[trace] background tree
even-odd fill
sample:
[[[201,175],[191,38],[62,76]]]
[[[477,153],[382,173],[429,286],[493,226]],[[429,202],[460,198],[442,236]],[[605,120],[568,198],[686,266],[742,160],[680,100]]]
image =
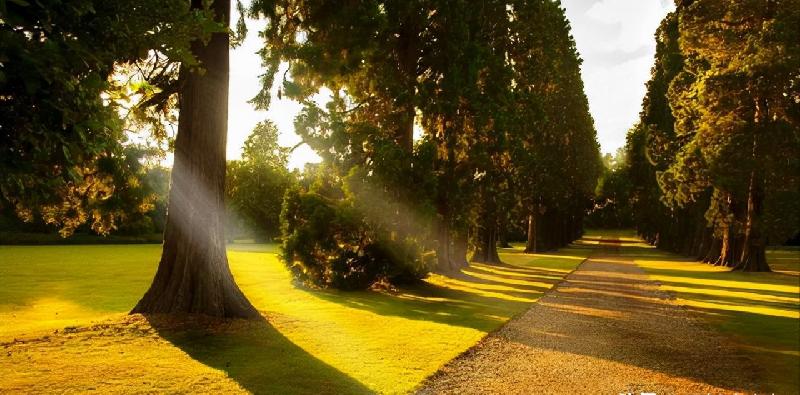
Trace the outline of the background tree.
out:
[[[571,36],[569,23],[559,2],[545,1],[519,1],[513,5],[515,26],[511,53],[514,75],[517,126],[512,154],[517,198],[522,204],[527,227],[526,252],[543,251],[561,246],[579,236],[583,216],[592,196],[602,168],[594,127],[580,75],[580,59]]]
[[[563,11],[557,3],[537,2],[481,1],[479,8],[469,2],[435,1],[398,2],[359,2],[333,6],[328,2],[286,2],[254,4],[251,13],[269,18],[263,55],[268,69],[262,93],[254,100],[257,104],[268,100],[273,76],[282,60],[290,64],[279,93],[303,102],[305,107],[296,121],[297,133],[322,156],[335,193],[327,195],[305,186],[286,202],[288,265],[332,267],[333,263],[318,262],[300,250],[326,251],[318,256],[342,256],[363,250],[377,240],[404,251],[409,241],[419,245],[418,253],[393,256],[416,256],[433,246],[438,260],[434,270],[452,273],[467,265],[468,246],[474,246],[473,260],[497,262],[498,228],[521,194],[517,194],[513,156],[535,155],[531,152],[512,152],[513,142],[528,132],[544,152],[555,152],[553,160],[531,172],[556,173],[545,235],[558,234],[549,238],[549,248],[555,248],[576,237],[599,170],[598,149],[579,72],[579,61]],[[308,229],[315,211],[305,206],[323,204],[331,215],[343,209],[341,235],[318,235],[320,244],[313,244],[314,229]],[[521,65],[526,62],[536,67],[545,62],[549,80],[525,78]],[[530,106],[518,106],[514,89],[528,89]],[[415,144],[409,144],[415,116],[424,134]],[[364,272],[357,255],[340,266]],[[546,115],[536,95],[547,95],[550,105]],[[340,248],[331,250],[323,239],[338,239]],[[326,104],[314,99],[322,92],[331,92]],[[539,125],[548,125],[548,136],[537,134]],[[554,42],[550,57],[538,56]],[[576,166],[559,173],[565,162]],[[578,203],[556,204],[561,199],[571,199]],[[526,42],[516,38],[524,33],[530,36]],[[365,232],[359,237],[351,237],[350,231]],[[425,245],[428,239],[435,239],[435,246]],[[516,49],[527,43],[528,52]],[[554,142],[550,146],[541,142],[546,138]]]
[[[283,198],[287,189],[294,183],[294,177],[287,169],[289,149],[278,145],[278,129],[269,121],[259,123],[245,142],[243,147],[242,160],[228,161],[226,180],[226,199],[231,212],[227,219],[228,225],[236,224],[245,228],[243,232],[259,241],[271,241],[280,234],[280,215]]]

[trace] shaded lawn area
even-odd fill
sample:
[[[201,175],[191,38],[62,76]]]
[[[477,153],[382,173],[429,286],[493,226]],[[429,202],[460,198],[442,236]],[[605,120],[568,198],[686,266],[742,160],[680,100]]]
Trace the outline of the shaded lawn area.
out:
[[[718,330],[723,332],[750,352],[763,368],[764,379],[775,385],[774,393],[795,393],[800,385],[800,278],[796,274],[799,259],[778,261],[775,257],[787,257],[791,255],[779,250],[769,250],[770,265],[780,272],[768,273],[752,273],[734,272],[668,253],[641,244],[624,248],[620,253],[634,258],[635,262],[647,272],[650,278],[659,282],[662,290],[670,292],[677,298],[677,302],[692,310]]]
[[[192,329],[163,317],[124,316],[148,287],[161,250],[158,245],[65,246],[0,246],[0,276],[4,284],[0,291],[0,371],[9,372],[0,383],[0,391],[73,391],[100,390],[193,392],[197,391],[228,392],[242,390],[264,393],[402,393],[410,391],[438,368],[527,307],[572,270],[594,249],[579,243],[556,252],[539,255],[524,255],[519,248],[500,250],[504,265],[474,265],[455,277],[432,275],[423,283],[391,292],[310,291],[293,286],[272,245],[238,244],[229,246],[229,258],[237,283],[265,317],[265,321],[198,324]]]
[[[768,249],[766,253],[768,263],[773,271],[800,276],[800,247],[792,246],[794,247],[776,247]]]

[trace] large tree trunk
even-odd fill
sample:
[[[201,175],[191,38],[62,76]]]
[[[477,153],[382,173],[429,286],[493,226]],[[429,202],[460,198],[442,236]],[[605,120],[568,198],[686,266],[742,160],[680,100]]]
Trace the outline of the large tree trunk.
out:
[[[742,245],[742,252],[740,261],[736,266],[734,270],[766,272],[771,271],[766,261],[765,246],[765,240],[761,231],[759,221],[762,208],[761,197],[762,193],[762,189],[757,179],[755,172],[752,172],[750,178],[744,239]]]
[[[436,254],[437,256],[437,266],[434,271],[441,274],[447,274],[458,273],[463,268],[469,266],[466,258],[467,250],[467,241],[465,237],[455,234],[449,226],[449,223],[446,214],[440,220],[438,225]]]
[[[224,183],[225,179],[229,66],[229,38],[227,33],[215,33],[206,46],[198,40],[192,44],[192,51],[202,64],[203,72],[181,71],[183,83],[180,93],[180,117],[171,182],[168,213],[162,255],[157,272],[150,288],[132,311],[136,313],[202,314],[210,316],[252,318],[260,316],[234,282],[226,257],[224,231]],[[230,0],[215,0],[212,7],[218,19],[227,24],[229,18]],[[203,0],[192,0],[192,8],[202,9]]]
[[[497,222],[493,212],[493,207],[490,207],[485,210],[483,221],[477,232],[478,238],[477,247],[471,261],[476,262],[493,264],[500,263],[500,259],[497,250]]]

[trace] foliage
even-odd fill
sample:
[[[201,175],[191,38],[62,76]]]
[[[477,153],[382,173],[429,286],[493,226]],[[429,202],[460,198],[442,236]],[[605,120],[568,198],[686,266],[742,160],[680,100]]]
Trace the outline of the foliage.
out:
[[[630,169],[634,186],[634,203],[640,231],[648,240],[662,247],[698,256],[711,263],[753,271],[769,270],[763,250],[767,243],[779,244],[797,233],[800,220],[800,185],[799,181],[800,125],[796,114],[800,105],[798,78],[800,67],[800,5],[796,0],[742,1],[701,0],[681,3],[676,12],[667,16],[657,34],[656,62],[643,106],[640,125],[629,135],[628,152],[632,159]]]
[[[0,150],[4,153],[0,162],[0,192],[7,205],[17,211],[21,218],[31,221],[36,215],[60,227],[66,236],[87,220],[96,232],[103,234],[112,230],[118,220],[121,200],[111,198],[129,177],[130,161],[123,144],[128,138],[126,127],[129,122],[120,115],[133,94],[141,94],[139,87],[131,91],[129,82],[115,78],[114,71],[153,59],[161,59],[139,77],[148,83],[151,91],[166,90],[174,83],[175,63],[196,64],[189,51],[189,40],[219,29],[204,12],[191,12],[186,1],[105,1],[83,0],[66,2],[52,0],[35,2],[19,1],[3,2],[0,12]],[[159,100],[144,100],[147,107],[169,102],[167,94]]]
[[[336,190],[335,195],[343,194],[345,198],[340,200],[331,197],[330,192],[318,187],[325,182],[317,179],[309,189],[294,188],[287,191],[284,201],[282,215],[283,236],[282,257],[297,280],[308,285],[344,289],[364,289],[381,280],[397,283],[413,281],[423,278],[427,273],[428,263],[423,252],[414,239],[399,239],[397,235],[385,231],[379,224],[371,223],[356,205],[355,198],[351,190]],[[321,168],[321,178],[331,175]]]
[[[271,122],[262,122],[257,125],[244,144],[242,156],[242,160],[229,161],[227,165],[226,186],[226,197],[228,204],[228,237],[232,238],[238,233],[250,234],[260,241],[270,241],[280,234],[280,214],[283,197],[287,189],[295,182],[294,175],[287,170],[289,150],[278,145],[278,131]],[[233,226],[244,228],[238,232],[233,232]]]
[[[621,150],[615,158],[608,154],[603,158],[606,165],[604,173],[598,183],[595,198],[595,205],[592,211],[586,219],[586,226],[593,228],[620,229],[628,229],[634,225],[634,219],[630,199],[633,186],[626,168],[624,154]]]
[[[252,101],[266,108],[280,61],[290,65],[282,77],[279,94],[300,101],[305,106],[295,124],[298,134],[322,157],[342,193],[324,202],[334,211],[352,208],[354,213],[341,214],[359,224],[353,231],[364,232],[360,238],[387,240],[403,249],[404,240],[412,240],[423,250],[435,249],[438,262],[429,269],[440,271],[456,270],[466,265],[468,243],[474,247],[476,260],[496,261],[500,227],[513,220],[509,214],[521,200],[530,213],[533,193],[548,199],[547,230],[553,229],[550,249],[566,243],[579,233],[582,216],[599,175],[598,146],[580,76],[579,61],[564,12],[556,1],[486,1],[479,7],[468,1],[368,1],[334,5],[329,2],[285,0],[274,2],[253,2],[250,14],[267,18],[263,56],[266,72],[262,92]],[[549,174],[552,188],[531,179]],[[414,128],[420,129],[423,135],[414,137]],[[526,140],[524,148],[515,142]]]
[[[0,217],[3,223],[0,227],[9,231],[35,234],[42,240],[51,240],[46,236],[57,232],[63,237],[86,233],[100,233],[101,237],[113,233],[130,236],[146,236],[163,231],[166,212],[166,202],[169,183],[169,170],[159,166],[146,164],[153,150],[134,145],[127,145],[122,148],[125,155],[119,159],[124,162],[108,167],[108,178],[102,188],[109,193],[101,198],[91,195],[84,201],[72,200],[73,206],[64,202],[58,205],[52,205],[41,208],[42,215],[20,219],[17,212],[11,209],[1,210]],[[110,218],[110,222],[102,232],[98,230],[99,222],[105,218]],[[88,216],[95,216],[89,223],[85,223]],[[87,237],[92,240],[102,240],[97,237]]]

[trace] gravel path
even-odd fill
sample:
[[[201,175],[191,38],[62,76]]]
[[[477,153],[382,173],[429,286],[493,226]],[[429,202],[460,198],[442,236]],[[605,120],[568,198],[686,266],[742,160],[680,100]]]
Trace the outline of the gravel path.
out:
[[[758,371],[751,360],[736,350],[723,338],[707,329],[693,318],[689,312],[671,301],[645,273],[628,258],[620,256],[614,240],[603,241],[596,253],[530,309],[445,366],[422,385],[420,394],[445,393],[472,394],[498,393],[521,394],[612,394],[649,392],[653,393],[704,394],[755,393]]]

